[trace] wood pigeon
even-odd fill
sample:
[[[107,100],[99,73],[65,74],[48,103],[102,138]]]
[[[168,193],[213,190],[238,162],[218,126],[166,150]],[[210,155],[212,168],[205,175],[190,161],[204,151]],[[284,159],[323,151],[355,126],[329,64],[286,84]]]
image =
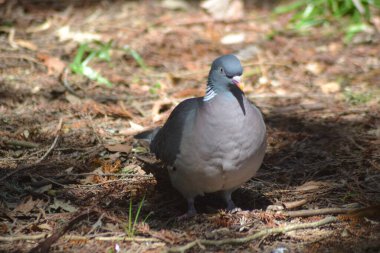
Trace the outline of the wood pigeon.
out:
[[[144,139],[150,142],[150,150],[159,159],[167,165],[172,185],[188,200],[188,217],[197,213],[194,205],[194,198],[205,193],[222,192],[228,209],[233,210],[235,206],[231,198],[231,193],[255,175],[262,163],[266,147],[266,127],[261,113],[245,96],[239,85],[243,70],[240,62],[236,56],[228,54],[214,60],[208,77],[206,93],[204,97],[192,98],[183,101],[173,110],[163,127],[141,133],[135,136],[136,139]]]

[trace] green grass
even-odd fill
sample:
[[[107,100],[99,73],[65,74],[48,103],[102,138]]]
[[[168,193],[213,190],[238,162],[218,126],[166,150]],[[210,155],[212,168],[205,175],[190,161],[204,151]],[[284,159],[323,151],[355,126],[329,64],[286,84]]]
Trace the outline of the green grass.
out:
[[[373,97],[371,93],[367,92],[364,93],[354,92],[350,89],[348,88],[346,88],[343,94],[347,102],[353,105],[357,105],[364,104],[370,101]]]
[[[140,202],[136,213],[134,219],[132,213],[133,209],[132,202],[132,198],[130,199],[129,212],[128,219],[128,223],[126,227],[125,226],[125,231],[129,237],[134,237],[136,226],[137,225],[140,214],[145,199],[145,195],[142,200]],[[150,212],[145,218],[143,221],[144,224],[151,214]]]
[[[84,43],[80,44],[73,61],[70,65],[71,70],[76,74],[83,75],[90,79],[95,81],[100,84],[104,84],[110,88],[112,84],[108,79],[104,77],[98,72],[88,65],[95,59],[97,60],[109,62],[111,61],[110,50],[112,45],[112,41],[111,41],[107,43],[96,42],[92,44]]]
[[[340,22],[345,28],[345,35],[344,40],[347,42],[351,41],[354,36],[358,33],[367,30],[370,26],[371,22],[371,18],[375,9],[380,9],[380,0],[300,0],[279,6],[273,11],[277,14],[281,14],[290,12],[294,12],[291,22],[291,27],[299,31],[307,30],[308,28],[320,25],[327,25],[333,22]]]
[[[106,43],[99,41],[95,41],[91,43],[86,43],[80,44],[78,48],[75,56],[72,63],[70,65],[71,70],[75,73],[86,77],[100,84],[103,84],[109,87],[112,87],[112,83],[100,73],[88,65],[94,61],[105,62],[111,63],[111,49],[122,50],[132,56],[132,57],[142,69],[147,70],[148,68],[140,54],[136,51],[129,47],[125,47],[121,49],[115,48],[114,49],[112,40]]]

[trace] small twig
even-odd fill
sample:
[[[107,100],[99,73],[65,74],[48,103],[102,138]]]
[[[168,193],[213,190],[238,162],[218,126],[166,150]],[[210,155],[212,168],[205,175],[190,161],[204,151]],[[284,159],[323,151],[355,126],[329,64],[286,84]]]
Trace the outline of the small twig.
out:
[[[288,217],[305,217],[321,215],[332,214],[344,214],[352,212],[358,210],[358,208],[353,209],[351,208],[322,208],[324,209],[307,210],[291,211],[280,213]]]
[[[70,173],[66,175],[73,176],[86,176],[90,175],[101,176],[110,176],[127,177],[145,177],[149,178],[153,177],[152,175],[148,175],[132,174],[128,174],[110,173],[106,173],[102,174],[96,173],[92,172],[94,173],[80,173],[74,174],[76,173]]]
[[[67,79],[68,73],[70,68],[66,67],[65,68],[61,75],[61,81],[66,90],[73,95],[79,98],[83,98],[85,97],[79,94],[72,88]]]
[[[293,209],[301,206],[305,204],[310,200],[307,199],[303,199],[299,200],[290,202],[284,202],[283,205],[284,205],[286,209]]]
[[[26,60],[30,62],[31,62],[38,64],[42,64],[39,61],[34,58],[27,55],[21,54],[0,54],[0,58],[4,58],[17,59],[21,59]]]
[[[28,165],[20,166],[19,168],[15,169],[1,178],[0,177],[0,182],[4,181],[4,180],[13,175],[21,171],[34,167],[36,165],[32,164],[34,165]]]
[[[156,242],[160,241],[160,240],[156,238],[134,237],[129,237],[124,235],[116,236],[91,236],[69,235],[63,235],[61,238],[65,240],[90,240],[92,239],[98,241],[125,241],[146,242]],[[46,238],[52,236],[52,234],[46,233],[40,233],[42,234],[30,235],[8,236],[0,236],[0,241],[5,242],[11,242],[27,240],[38,240]]]
[[[365,10],[361,2],[361,1],[356,0],[352,0],[352,1],[356,8],[360,13],[360,14],[364,14],[365,12]]]
[[[50,247],[69,230],[75,225],[79,223],[82,220],[87,217],[91,214],[95,213],[97,213],[93,210],[89,211],[85,211],[80,213],[72,219],[61,229],[55,232],[50,236],[46,239],[40,243],[34,248],[30,251],[30,253],[49,252]]]
[[[91,234],[98,228],[102,226],[102,220],[104,216],[104,213],[102,213],[98,219],[92,226],[91,230],[87,233],[87,235]]]
[[[95,127],[91,116],[89,114],[88,119],[88,121],[91,128],[98,142],[98,143],[103,145],[104,143],[103,141],[98,135]]]
[[[39,147],[39,144],[31,142],[18,140],[5,138],[0,138],[0,141],[6,144],[7,145],[18,146],[28,148],[35,148]]]
[[[246,243],[255,239],[270,235],[280,234],[295,230],[302,229],[314,228],[325,225],[331,223],[337,222],[338,218],[330,216],[316,222],[297,224],[287,226],[268,229],[264,229],[254,234],[245,237],[239,238],[231,238],[220,240],[206,240],[198,239],[183,246],[175,247],[167,249],[167,252],[184,252],[189,249],[199,244],[203,245],[207,245],[218,246],[226,244],[239,244]]]
[[[46,152],[41,158],[37,160],[37,164],[44,160],[51,152],[55,147],[57,143],[60,136],[61,128],[62,128],[63,120],[64,119],[60,118],[57,128],[56,136],[52,144],[48,150]]]
[[[109,180],[107,181],[95,184],[83,185],[78,185],[71,188],[73,188],[80,187],[78,188],[83,187],[93,187],[102,185],[116,182],[127,181],[131,181],[134,179],[128,179],[127,178],[123,179]],[[152,177],[153,179],[153,176]]]
[[[347,139],[359,149],[362,151],[366,150],[367,149],[363,147],[356,142],[352,137],[348,136],[347,135]]]
[[[64,188],[68,187],[67,186],[56,181],[49,178],[43,177],[45,176],[37,175],[39,177],[46,180],[51,183],[56,184],[54,185],[58,185]]]

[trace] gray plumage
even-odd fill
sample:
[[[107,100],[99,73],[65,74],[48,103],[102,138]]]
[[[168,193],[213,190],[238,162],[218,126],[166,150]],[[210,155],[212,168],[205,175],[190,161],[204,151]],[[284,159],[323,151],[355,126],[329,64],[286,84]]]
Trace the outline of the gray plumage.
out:
[[[135,138],[147,137],[151,141],[150,146],[151,151],[161,160],[168,165],[170,178],[173,186],[187,199],[189,207],[188,212],[189,216],[196,213],[194,206],[194,198],[205,193],[221,191],[227,203],[229,209],[233,209],[234,205],[231,199],[231,193],[255,175],[261,164],[265,153],[266,143],[266,128],[260,111],[248,101],[244,94],[237,86],[243,71],[239,60],[234,55],[225,55],[216,59],[212,64],[208,79],[206,96],[202,98],[193,98],[183,101],[175,108],[162,128],[158,128],[146,133],[141,134]]]

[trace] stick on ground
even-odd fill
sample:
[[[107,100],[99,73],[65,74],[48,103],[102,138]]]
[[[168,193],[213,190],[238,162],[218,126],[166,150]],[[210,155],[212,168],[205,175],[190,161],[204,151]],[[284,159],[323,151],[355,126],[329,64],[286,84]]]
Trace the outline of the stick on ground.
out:
[[[338,219],[335,217],[330,216],[316,222],[298,224],[281,227],[268,229],[264,229],[254,234],[250,235],[246,237],[238,238],[232,238],[220,240],[202,240],[198,239],[182,246],[170,248],[166,252],[184,252],[188,250],[197,245],[202,245],[219,246],[225,244],[242,244],[261,237],[270,235],[286,233],[287,232],[300,229],[314,228],[328,224],[336,222]]]

